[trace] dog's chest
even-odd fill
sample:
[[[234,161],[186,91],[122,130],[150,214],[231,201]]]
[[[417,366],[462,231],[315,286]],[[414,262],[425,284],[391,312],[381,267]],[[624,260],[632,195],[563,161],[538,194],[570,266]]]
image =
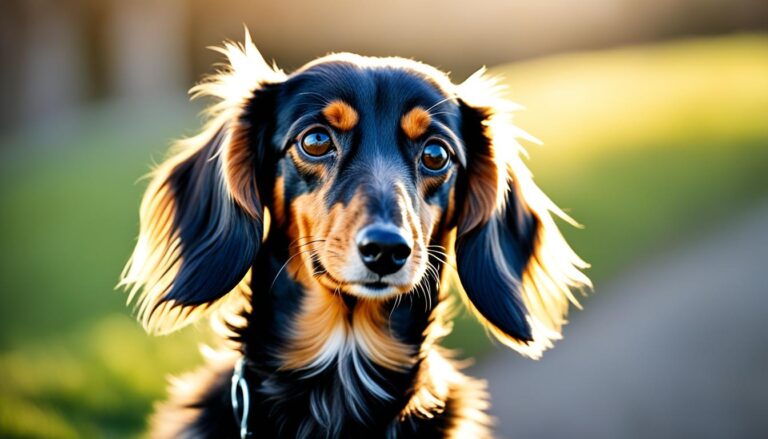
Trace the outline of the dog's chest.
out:
[[[382,431],[396,419],[407,404],[416,382],[419,352],[429,320],[428,302],[418,299],[394,303],[346,300],[344,296],[321,290],[309,290],[286,278],[278,278],[271,295],[254,296],[253,312],[245,341],[252,359],[268,366],[254,390],[261,418],[258,423],[265,426],[276,435],[311,437],[328,433],[335,437],[361,431]]]
[[[419,337],[410,336],[424,331],[412,326],[420,321],[402,314],[412,313],[412,306],[391,309],[374,302],[357,302],[352,305],[339,297],[307,294],[301,302],[300,310],[292,320],[287,340],[278,356],[278,363],[282,365],[275,373],[264,379],[259,388],[267,411],[275,414],[263,421],[301,436],[312,436],[320,431],[346,434],[375,426],[381,431],[396,418],[406,405],[415,381],[418,364]],[[410,325],[401,325],[400,321],[407,321]]]
[[[306,293],[302,301],[300,309],[289,330],[288,341],[285,349],[281,354],[282,366],[286,369],[313,373],[328,368],[332,363],[343,364],[346,357],[355,360],[354,364],[368,363],[393,371],[406,371],[414,365],[418,347],[400,340],[392,327],[389,319],[392,309],[387,309],[382,302],[366,301],[358,301],[351,303],[338,295],[322,289],[317,289]],[[359,374],[364,375],[365,370],[360,367],[355,367]],[[378,393],[374,385],[371,390]]]

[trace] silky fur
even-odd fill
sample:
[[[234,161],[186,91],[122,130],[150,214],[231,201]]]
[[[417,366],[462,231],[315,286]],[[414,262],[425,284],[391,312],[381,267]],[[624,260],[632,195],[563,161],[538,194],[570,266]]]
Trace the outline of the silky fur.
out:
[[[229,385],[235,360],[244,355],[251,402],[249,429],[258,437],[490,437],[485,383],[464,375],[438,341],[451,331],[448,289],[455,286],[466,304],[499,341],[525,355],[536,358],[560,336],[570,302],[579,305],[572,291],[589,285],[584,262],[567,246],[552,216],[574,223],[535,185],[520,156],[524,153],[517,139],[534,140],[510,123],[513,105],[500,98],[499,88],[482,70],[458,86],[436,69],[410,60],[338,54],[318,59],[289,75],[266,63],[247,37],[244,44],[227,43],[219,51],[227,57],[228,67],[192,89],[195,95],[213,98],[209,122],[199,135],[180,142],[154,174],[140,208],[140,235],[122,279],[137,305],[139,318],[149,333],[170,333],[215,309],[211,319],[225,343],[198,372],[173,380],[168,401],[159,405],[151,423],[151,437],[238,437],[238,429],[230,402]],[[340,81],[343,96],[318,96],[317,110],[336,131],[334,143],[353,145],[360,141],[360,130],[385,131],[384,115],[392,113],[391,121],[409,145],[420,143],[431,128],[440,129],[453,151],[450,170],[417,178],[392,155],[352,158],[348,168],[363,167],[355,181],[324,165],[303,159],[294,146],[281,151],[277,133],[291,123],[285,89],[313,80],[325,85]],[[359,271],[353,246],[346,245],[373,214],[377,208],[412,236],[415,248],[402,277],[410,280],[384,299],[367,297],[340,278]],[[400,93],[406,103],[429,95],[432,101],[395,111]],[[384,105],[371,113],[365,105]]]
[[[342,131],[349,131],[357,124],[358,120],[357,112],[348,104],[341,100],[334,100],[326,105],[324,109],[322,110],[323,114],[332,126]]]
[[[408,138],[415,140],[425,133],[431,122],[431,117],[428,111],[420,107],[415,107],[407,113],[401,118],[401,128]]]

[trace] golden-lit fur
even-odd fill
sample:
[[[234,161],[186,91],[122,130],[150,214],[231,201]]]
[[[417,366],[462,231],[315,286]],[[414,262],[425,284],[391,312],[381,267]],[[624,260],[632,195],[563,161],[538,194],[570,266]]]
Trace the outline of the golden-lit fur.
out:
[[[476,152],[473,156],[474,166],[467,170],[468,175],[467,180],[471,182],[468,187],[466,196],[460,213],[457,232],[460,236],[487,222],[503,202],[504,187],[499,187],[499,174],[504,171],[499,169],[505,164],[496,159],[494,150]]]
[[[273,194],[272,219],[279,225],[284,225],[286,209],[286,205],[284,197],[285,189],[285,181],[283,177],[277,177],[273,189]]]
[[[362,300],[355,308],[352,318],[353,327],[352,333],[356,343],[360,348],[361,352],[375,363],[386,368],[396,370],[403,370],[415,364],[415,350],[410,346],[404,344],[395,339],[389,330],[388,316],[384,312],[381,301]]]
[[[341,297],[330,293],[325,288],[315,288],[307,292],[307,297],[303,302],[301,311],[294,325],[290,329],[292,341],[288,348],[282,355],[284,369],[303,369],[321,366],[332,361],[346,349],[349,330],[348,311]]]
[[[283,356],[283,367],[287,369],[307,369],[320,367],[341,355],[350,355],[350,349],[357,349],[373,362],[388,369],[401,370],[413,365],[415,360],[412,348],[399,342],[386,330],[387,324],[381,302],[370,300],[361,301],[352,311],[348,309],[341,296],[323,288],[318,288],[309,293],[295,324],[292,329],[292,343]]]
[[[490,428],[494,422],[486,412],[490,405],[486,382],[465,375],[459,371],[469,362],[460,363],[452,359],[455,353],[441,347],[437,344],[451,332],[453,324],[449,321],[455,313],[450,290],[456,287],[451,281],[450,271],[455,273],[455,260],[447,254],[441,277],[450,281],[440,284],[439,302],[433,311],[431,322],[426,331],[426,338],[420,349],[419,356],[422,362],[417,376],[413,394],[400,414],[401,419],[413,416],[420,418],[430,419],[444,412],[450,404],[456,414],[446,438],[488,438],[493,437]],[[452,236],[448,235],[443,245],[446,249],[452,247]]]
[[[178,377],[170,377],[168,389],[169,401],[158,404],[154,413],[149,420],[150,438],[184,438],[203,437],[204,433],[190,430],[189,426],[194,424],[200,415],[200,408],[195,405],[206,396],[206,391],[211,388],[222,384],[221,381],[231,379],[226,372],[232,369],[237,357],[236,353],[232,352],[217,361],[208,361],[206,365],[192,372],[186,373]]]
[[[161,302],[162,298],[170,288],[181,263],[181,257],[179,251],[180,241],[178,236],[174,236],[173,225],[175,208],[171,189],[167,186],[165,178],[177,163],[185,158],[185,154],[179,153],[155,171],[154,176],[140,207],[140,217],[141,229],[136,247],[122,275],[121,285],[130,286],[128,302],[132,301],[139,291],[138,304],[138,317],[147,331],[160,334],[171,332],[187,323],[205,311],[205,307],[189,307],[177,306],[173,301]]]
[[[228,189],[235,202],[251,217],[255,219],[260,219],[260,214],[258,210],[260,205],[260,197],[256,185],[256,173],[253,167],[254,160],[248,142],[246,129],[241,121],[233,122],[231,138],[222,152],[223,156],[223,170]]]
[[[207,309],[209,305],[185,306],[161,299],[171,288],[181,262],[179,237],[173,234],[174,202],[172,191],[168,184],[168,177],[175,168],[203,148],[211,138],[221,137],[224,159],[220,171],[233,199],[254,219],[260,216],[253,208],[253,201],[258,195],[247,164],[249,155],[243,142],[243,127],[239,117],[243,107],[263,83],[278,82],[285,79],[283,72],[267,65],[251,41],[247,31],[245,44],[226,43],[224,47],[214,49],[228,57],[229,64],[226,68],[190,90],[194,97],[211,97],[218,100],[206,110],[210,119],[200,134],[180,141],[172,148],[170,157],[150,174],[152,179],[141,203],[139,237],[134,251],[121,276],[120,286],[129,288],[129,303],[136,297],[139,319],[148,332],[158,334],[170,333],[199,318]]]
[[[420,107],[415,107],[401,117],[401,127],[403,131],[410,140],[415,140],[425,133],[432,120],[428,111]]]
[[[182,261],[180,238],[173,225],[176,207],[169,174],[215,138],[221,146],[213,162],[218,168],[221,190],[229,194],[220,207],[224,214],[238,208],[263,225],[265,239],[269,232],[269,215],[292,239],[286,271],[305,288],[300,311],[287,330],[290,340],[280,355],[282,370],[303,370],[319,367],[355,350],[377,365],[390,370],[404,370],[419,364],[413,391],[399,418],[430,419],[452,407],[451,437],[488,437],[490,420],[484,412],[488,405],[484,382],[464,376],[437,342],[450,332],[447,288],[451,285],[462,291],[453,260],[454,241],[481,227],[506,208],[507,192],[511,191],[537,222],[532,255],[523,273],[520,287],[534,341],[526,343],[514,339],[485,319],[461,293],[465,303],[499,341],[529,357],[538,358],[560,335],[570,303],[580,306],[570,290],[592,285],[582,271],[587,265],[569,247],[555,224],[554,216],[576,224],[538,188],[520,156],[525,154],[517,139],[536,140],[511,124],[511,111],[516,108],[500,97],[500,87],[481,70],[459,85],[453,85],[444,74],[425,64],[394,58],[365,58],[349,54],[330,55],[305,66],[300,72],[333,59],[365,66],[402,66],[422,76],[457,102],[463,103],[485,114],[483,128],[488,150],[471,152],[473,166],[467,170],[468,187],[461,204],[452,188],[446,210],[426,203],[414,207],[400,181],[391,182],[403,224],[414,244],[412,256],[394,293],[378,300],[366,297],[348,286],[355,233],[366,220],[363,194],[355,194],[349,203],[327,207],[324,202],[330,180],[322,166],[304,162],[292,148],[287,153],[299,169],[316,174],[325,183],[317,191],[302,194],[286,205],[284,177],[277,177],[271,192],[271,206],[263,207],[247,137],[248,128],[239,117],[248,101],[266,84],[283,82],[288,76],[263,60],[247,34],[244,45],[228,43],[220,51],[228,58],[229,66],[192,90],[194,95],[214,98],[209,121],[201,134],[179,142],[170,158],[155,170],[140,209],[140,231],[136,247],[120,282],[129,289],[129,301],[136,300],[140,320],[149,333],[169,333],[193,321],[214,306],[209,302],[190,306],[163,299],[171,289]],[[416,291],[425,275],[440,283],[440,301],[431,312],[425,342],[417,349],[394,338],[383,305],[386,299]],[[231,309],[220,303],[220,312],[213,321],[221,333],[231,337],[233,330],[244,326],[250,297],[250,271],[231,295],[240,301]],[[199,401],[204,382],[212,383],[233,367],[230,357],[211,366],[215,372],[203,371],[190,379],[174,381],[172,393],[175,403]],[[332,100],[321,112],[333,127],[350,132],[359,122],[359,113],[343,100]],[[180,436],[184,425],[201,410],[191,408],[173,411],[177,418],[159,414],[153,420],[154,434],[164,437]],[[420,138],[433,121],[429,111],[417,106],[403,114],[399,123],[403,132],[411,141]],[[438,273],[427,265],[429,242],[441,242],[442,273]],[[427,177],[418,189],[423,193],[453,175],[449,172],[443,177]],[[359,302],[350,310],[341,294],[355,295]],[[440,226],[441,217],[455,222],[455,232]],[[381,171],[390,163],[371,163]],[[318,260],[325,271],[315,272]]]
[[[474,314],[500,342],[524,355],[538,359],[544,351],[553,346],[552,341],[561,338],[561,328],[565,324],[570,302],[581,307],[571,289],[592,288],[591,280],[581,271],[589,266],[570,248],[555,223],[553,215],[577,227],[576,222],[558,207],[535,183],[532,175],[521,158],[525,153],[517,138],[539,143],[539,141],[514,125],[511,121],[513,111],[520,108],[501,97],[501,89],[496,80],[487,76],[481,69],[457,87],[457,94],[472,107],[486,109],[488,116],[485,126],[485,134],[493,148],[490,155],[492,162],[486,160],[476,176],[469,179],[471,196],[465,203],[457,234],[465,233],[496,211],[504,209],[504,201],[507,191],[514,191],[519,199],[539,222],[535,240],[534,253],[524,273],[522,283],[523,301],[529,312],[527,319],[533,330],[533,342],[522,343],[501,332],[475,311]],[[466,304],[474,310],[470,302],[465,300]]]
[[[342,131],[348,131],[354,128],[359,119],[357,111],[344,101],[340,100],[334,100],[325,106],[322,112],[325,117],[332,126]]]

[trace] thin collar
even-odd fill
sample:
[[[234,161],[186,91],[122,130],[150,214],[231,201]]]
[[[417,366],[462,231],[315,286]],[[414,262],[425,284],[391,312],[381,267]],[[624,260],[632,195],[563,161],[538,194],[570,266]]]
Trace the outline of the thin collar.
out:
[[[231,390],[230,394],[232,406],[236,422],[240,425],[240,439],[246,439],[252,437],[252,435],[248,428],[248,422],[250,407],[250,396],[248,384],[244,374],[244,367],[246,360],[243,355],[235,364],[233,375],[231,381]]]

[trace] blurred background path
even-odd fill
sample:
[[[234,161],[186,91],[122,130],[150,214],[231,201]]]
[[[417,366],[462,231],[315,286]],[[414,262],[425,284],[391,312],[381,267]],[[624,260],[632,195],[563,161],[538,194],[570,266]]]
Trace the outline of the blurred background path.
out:
[[[765,277],[768,270],[768,201],[736,219],[698,234],[689,245],[661,253],[610,283],[599,285],[594,296],[601,300],[588,300],[585,313],[575,312],[562,341],[539,362],[527,360],[511,352],[500,351],[470,372],[488,378],[499,437],[530,438],[614,438],[681,437],[718,438],[757,437],[758,431],[768,435],[768,350],[768,284]]]

